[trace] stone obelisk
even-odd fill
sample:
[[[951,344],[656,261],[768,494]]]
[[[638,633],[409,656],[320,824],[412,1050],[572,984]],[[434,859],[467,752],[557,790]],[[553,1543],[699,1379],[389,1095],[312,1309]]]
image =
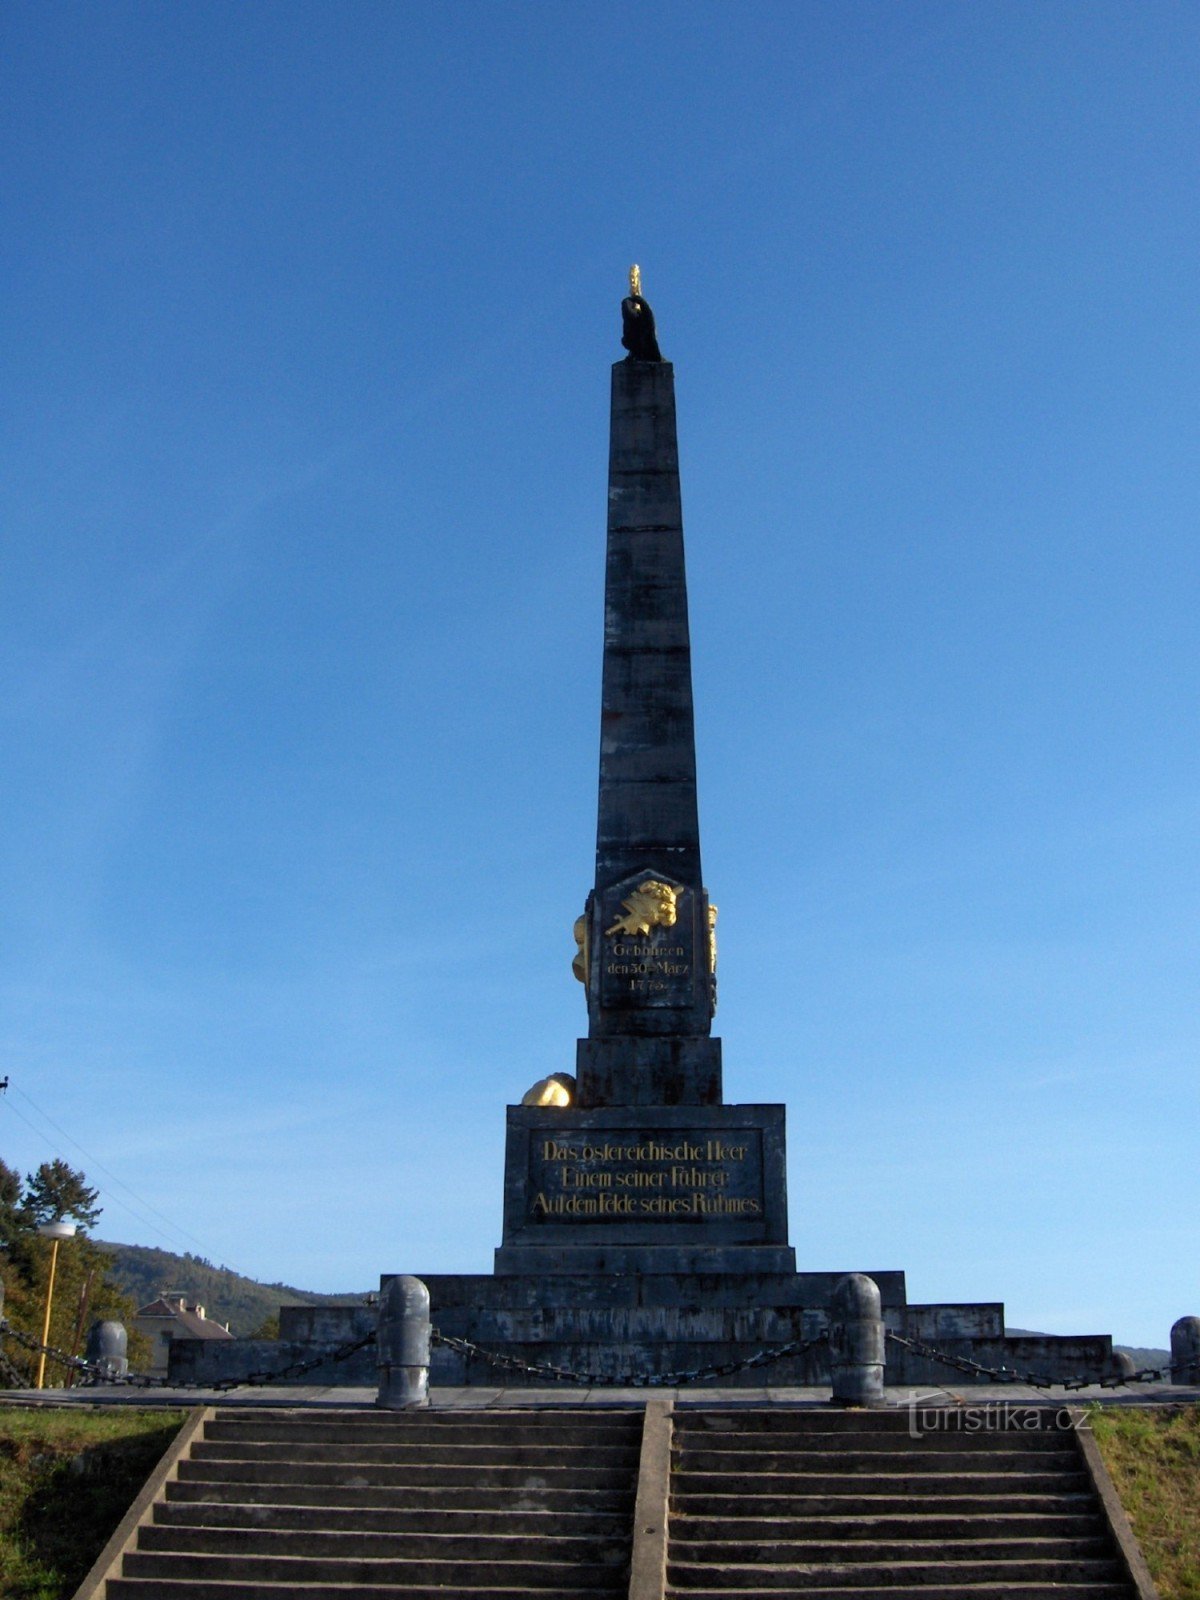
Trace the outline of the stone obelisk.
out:
[[[726,1106],[722,1097],[720,1042],[710,1036],[715,990],[715,917],[702,882],[689,633],[672,365],[663,360],[635,267],[622,309],[627,358],[613,367],[596,877],[577,926],[575,972],[587,988],[588,1036],[578,1042],[574,1094],[508,1108],[504,1240],[496,1256],[497,1274],[793,1272],[795,1255],[787,1245],[783,1106]]]
[[[721,1046],[710,1035],[715,989],[715,937],[701,869],[689,632],[673,369],[658,353],[652,314],[635,280],[623,308],[628,357],[612,369],[602,707],[595,885],[576,933],[583,948],[575,970],[587,986],[589,1034],[578,1046],[576,1103],[584,1108],[612,1105],[710,1105],[721,1103]]]

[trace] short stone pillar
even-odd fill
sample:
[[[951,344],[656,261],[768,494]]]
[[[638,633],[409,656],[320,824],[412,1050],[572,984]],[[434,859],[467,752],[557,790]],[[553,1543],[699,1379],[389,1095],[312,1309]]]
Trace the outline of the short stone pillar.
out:
[[[1132,1378],[1137,1370],[1131,1356],[1126,1351],[1114,1350],[1110,1355],[1108,1364],[1109,1368],[1107,1376],[1113,1378]]]
[[[1176,1321],[1170,1332],[1171,1366],[1171,1384],[1181,1386],[1200,1386],[1200,1317],[1186,1316]]]
[[[832,1381],[831,1403],[841,1406],[879,1406],[884,1404],[885,1331],[882,1317],[880,1292],[875,1282],[865,1274],[853,1273],[842,1277],[835,1286],[831,1297],[829,1334]]]
[[[122,1378],[128,1375],[129,1366],[127,1356],[127,1331],[120,1321],[105,1320],[95,1322],[89,1332],[86,1348],[86,1360],[93,1369],[93,1375],[102,1379]]]
[[[377,1348],[379,1379],[378,1405],[386,1409],[403,1410],[429,1406],[428,1385],[430,1354],[430,1296],[426,1285],[415,1276],[399,1275],[388,1282],[380,1297]]]

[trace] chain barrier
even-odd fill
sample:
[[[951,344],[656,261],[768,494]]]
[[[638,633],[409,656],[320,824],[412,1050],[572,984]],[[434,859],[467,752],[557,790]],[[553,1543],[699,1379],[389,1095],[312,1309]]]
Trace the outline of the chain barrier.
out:
[[[73,1356],[53,1346],[44,1344],[32,1336],[15,1327],[5,1319],[0,1319],[0,1335],[10,1338],[33,1354],[43,1354],[60,1364],[73,1370],[87,1373],[91,1370],[89,1363],[81,1358]]]
[[[298,1360],[273,1371],[262,1369],[240,1378],[219,1380],[209,1385],[195,1384],[188,1387],[205,1387],[221,1392],[244,1386],[261,1387],[303,1375],[329,1362],[338,1363],[346,1360],[355,1353],[376,1343],[377,1335],[375,1330],[332,1351],[304,1360]]]
[[[886,1339],[918,1355],[935,1361],[970,1376],[988,1378],[999,1384],[1020,1384],[1039,1389],[1060,1387],[1069,1392],[1092,1387],[1114,1389],[1140,1383],[1151,1383],[1169,1380],[1176,1371],[1197,1375],[1197,1363],[1190,1363],[1178,1368],[1171,1364],[1158,1368],[1147,1368],[1128,1374],[1114,1374],[1092,1379],[1081,1375],[1064,1379],[1052,1378],[1043,1374],[1022,1373],[1010,1367],[991,1367],[962,1356],[953,1355],[917,1340],[905,1338],[887,1329]]]
[[[496,1367],[556,1381],[569,1381],[590,1387],[679,1387],[711,1378],[728,1376],[774,1363],[791,1355],[802,1354],[828,1342],[828,1333],[824,1332],[809,1340],[797,1340],[762,1350],[741,1360],[658,1374],[636,1373],[613,1374],[588,1372],[542,1363],[533,1363],[484,1348],[468,1340],[442,1334],[435,1329],[431,1335],[432,1342],[468,1356],[476,1356]]]
[[[430,1341],[468,1356],[475,1356],[501,1369],[594,1387],[677,1387],[771,1365],[790,1356],[802,1354],[828,1343],[826,1331],[809,1340],[796,1340],[764,1349],[740,1360],[658,1374],[634,1373],[595,1373],[542,1363],[533,1363],[479,1346],[470,1341],[443,1334],[433,1328]],[[40,1342],[0,1318],[0,1334],[6,1334],[35,1354],[43,1352],[52,1360],[83,1375],[88,1384],[157,1389],[192,1389],[221,1393],[242,1387],[261,1387],[299,1377],[329,1362],[340,1362],[377,1341],[374,1331],[331,1352],[292,1362],[276,1370],[259,1369],[240,1377],[203,1381],[179,1382],[143,1374],[113,1375],[103,1367]]]
[[[807,1340],[796,1340],[766,1348],[740,1360],[662,1373],[595,1373],[544,1363],[529,1362],[432,1329],[431,1343],[483,1361],[499,1369],[592,1387],[677,1387],[767,1366],[793,1355],[805,1354],[828,1343],[828,1331]],[[273,1369],[258,1369],[239,1377],[179,1382],[143,1374],[113,1375],[107,1368],[41,1342],[0,1317],[0,1332],[34,1354],[41,1354],[84,1377],[87,1384],[150,1389],[191,1389],[222,1393],[241,1387],[264,1387],[299,1377],[328,1363],[340,1363],[378,1341],[374,1330],[331,1351]],[[971,1377],[989,1379],[999,1384],[1020,1384],[1039,1389],[1061,1388],[1069,1392],[1088,1388],[1115,1389],[1137,1384],[1161,1382],[1181,1372],[1200,1380],[1200,1362],[1166,1366],[1095,1378],[1077,1376],[1063,1379],[983,1364],[886,1330],[887,1341]],[[0,1350],[0,1371],[19,1388],[23,1386],[20,1373]]]
[[[342,1362],[360,1350],[374,1344],[377,1336],[374,1330],[356,1340],[347,1343],[332,1352],[324,1352],[314,1357],[295,1361],[277,1369],[258,1369],[242,1377],[217,1379],[209,1382],[198,1380],[181,1382],[144,1374],[113,1375],[103,1364],[92,1363],[49,1345],[44,1344],[0,1318],[0,1334],[11,1338],[34,1354],[42,1353],[59,1364],[84,1375],[89,1385],[107,1385],[148,1389],[192,1389],[210,1392],[224,1392],[241,1387],[263,1387],[305,1374],[328,1362]]]

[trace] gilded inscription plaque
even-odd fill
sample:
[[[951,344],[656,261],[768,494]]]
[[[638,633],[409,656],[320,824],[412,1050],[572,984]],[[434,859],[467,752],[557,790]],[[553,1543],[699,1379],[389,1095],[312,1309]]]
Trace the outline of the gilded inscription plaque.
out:
[[[570,1129],[533,1132],[530,1142],[526,1216],[530,1223],[627,1221],[760,1222],[764,1219],[762,1142],[760,1130],[752,1128],[716,1133],[667,1130],[660,1133],[620,1129],[601,1132]]]

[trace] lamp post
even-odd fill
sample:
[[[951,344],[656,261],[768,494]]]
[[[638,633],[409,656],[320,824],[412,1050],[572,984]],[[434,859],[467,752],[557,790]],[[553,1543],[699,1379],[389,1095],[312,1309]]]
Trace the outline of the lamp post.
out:
[[[51,1263],[47,1290],[45,1315],[41,1342],[43,1346],[48,1345],[51,1321],[52,1302],[55,1280],[59,1241],[74,1237],[77,1224],[63,1220],[54,1220],[39,1225],[38,1232],[52,1241]],[[40,1353],[35,1387],[40,1390],[44,1387],[46,1352],[44,1347]]]

